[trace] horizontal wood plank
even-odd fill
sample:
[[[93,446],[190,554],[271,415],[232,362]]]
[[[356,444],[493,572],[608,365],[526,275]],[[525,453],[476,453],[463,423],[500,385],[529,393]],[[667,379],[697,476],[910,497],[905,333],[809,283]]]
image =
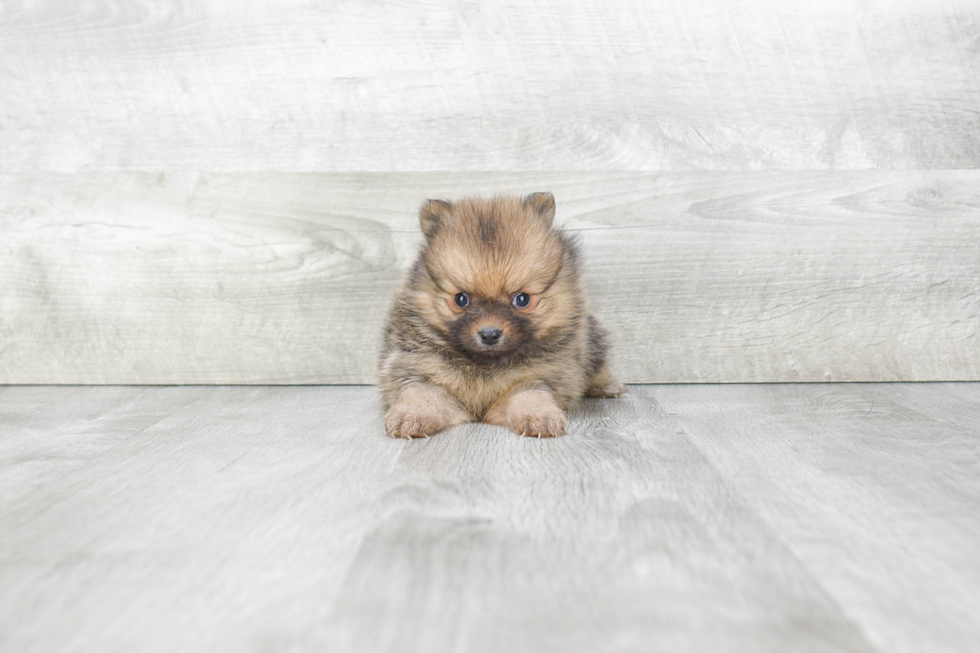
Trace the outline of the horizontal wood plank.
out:
[[[420,241],[415,210],[423,198],[551,189],[558,199],[558,221],[579,236],[586,254],[586,275],[593,306],[614,332],[616,366],[626,382],[980,380],[980,171],[811,172],[573,173],[281,173],[277,174],[33,173],[0,176],[0,383],[367,383],[373,380],[374,354],[389,296]]]
[[[651,4],[643,0],[533,0],[461,3],[445,0],[393,4],[321,2],[95,0],[91,2],[4,2],[0,7],[0,171],[148,170],[186,168],[216,171],[615,170],[736,169],[973,168],[980,165],[980,81],[975,60],[980,17],[972,0],[895,3],[889,0],[771,1],[681,0]]]

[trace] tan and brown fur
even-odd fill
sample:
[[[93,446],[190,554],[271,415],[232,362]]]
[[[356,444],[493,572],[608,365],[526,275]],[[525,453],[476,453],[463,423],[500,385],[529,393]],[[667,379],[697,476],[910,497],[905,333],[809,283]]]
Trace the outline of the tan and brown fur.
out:
[[[522,435],[543,437],[563,434],[567,424],[566,412],[583,396],[616,397],[626,390],[608,370],[606,333],[588,309],[581,283],[577,248],[567,235],[552,225],[556,206],[551,193],[537,193],[524,197],[469,198],[452,203],[430,199],[420,209],[420,222],[426,241],[396,295],[386,325],[378,379],[385,412],[384,427],[391,437],[423,437],[455,425],[477,420],[505,426]],[[529,299],[528,307],[518,308],[514,298],[523,292]],[[463,309],[455,302],[458,294],[465,294],[468,305]],[[487,336],[499,338],[488,345]]]

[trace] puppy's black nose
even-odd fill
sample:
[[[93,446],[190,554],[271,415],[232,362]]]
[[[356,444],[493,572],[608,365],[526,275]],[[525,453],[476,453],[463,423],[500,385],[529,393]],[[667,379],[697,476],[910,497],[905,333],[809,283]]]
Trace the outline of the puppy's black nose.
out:
[[[502,333],[501,329],[494,327],[488,327],[479,331],[479,336],[482,343],[487,346],[495,345],[500,339]]]

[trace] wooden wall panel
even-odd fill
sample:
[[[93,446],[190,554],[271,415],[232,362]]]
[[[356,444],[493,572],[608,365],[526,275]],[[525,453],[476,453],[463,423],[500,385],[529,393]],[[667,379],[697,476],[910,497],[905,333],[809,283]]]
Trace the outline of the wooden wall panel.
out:
[[[980,381],[980,171],[917,171],[703,172],[669,173],[165,173],[8,174],[0,176],[0,383],[363,383],[372,381],[374,351],[390,292],[419,243],[415,211],[423,197],[552,189],[558,200],[558,220],[582,239],[592,302],[615,333],[617,366],[627,382],[871,381],[955,379]]]
[[[681,1],[607,0],[380,3],[237,0],[16,0],[0,3],[0,383],[345,383],[371,380],[374,343],[392,287],[418,244],[414,210],[424,197],[551,189],[558,195],[560,218],[583,237],[594,304],[615,330],[622,372],[628,382],[977,379],[980,141],[980,9],[974,0]]]
[[[214,171],[622,170],[733,169],[975,168],[980,162],[980,80],[976,61],[980,19],[975,0],[904,1],[704,0],[532,0],[458,3],[452,0],[394,3],[227,0],[112,0],[27,2],[18,0],[0,3],[0,171],[167,170],[186,168]]]

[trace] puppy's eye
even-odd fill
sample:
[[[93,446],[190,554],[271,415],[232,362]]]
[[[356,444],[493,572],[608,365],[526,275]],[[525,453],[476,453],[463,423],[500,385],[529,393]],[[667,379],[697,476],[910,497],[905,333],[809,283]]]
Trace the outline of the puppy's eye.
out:
[[[522,309],[527,308],[530,303],[530,297],[527,293],[521,292],[514,295],[512,299],[512,304],[515,308]]]
[[[464,309],[470,304],[470,297],[465,293],[461,292],[456,294],[454,298],[454,302],[457,308]]]

